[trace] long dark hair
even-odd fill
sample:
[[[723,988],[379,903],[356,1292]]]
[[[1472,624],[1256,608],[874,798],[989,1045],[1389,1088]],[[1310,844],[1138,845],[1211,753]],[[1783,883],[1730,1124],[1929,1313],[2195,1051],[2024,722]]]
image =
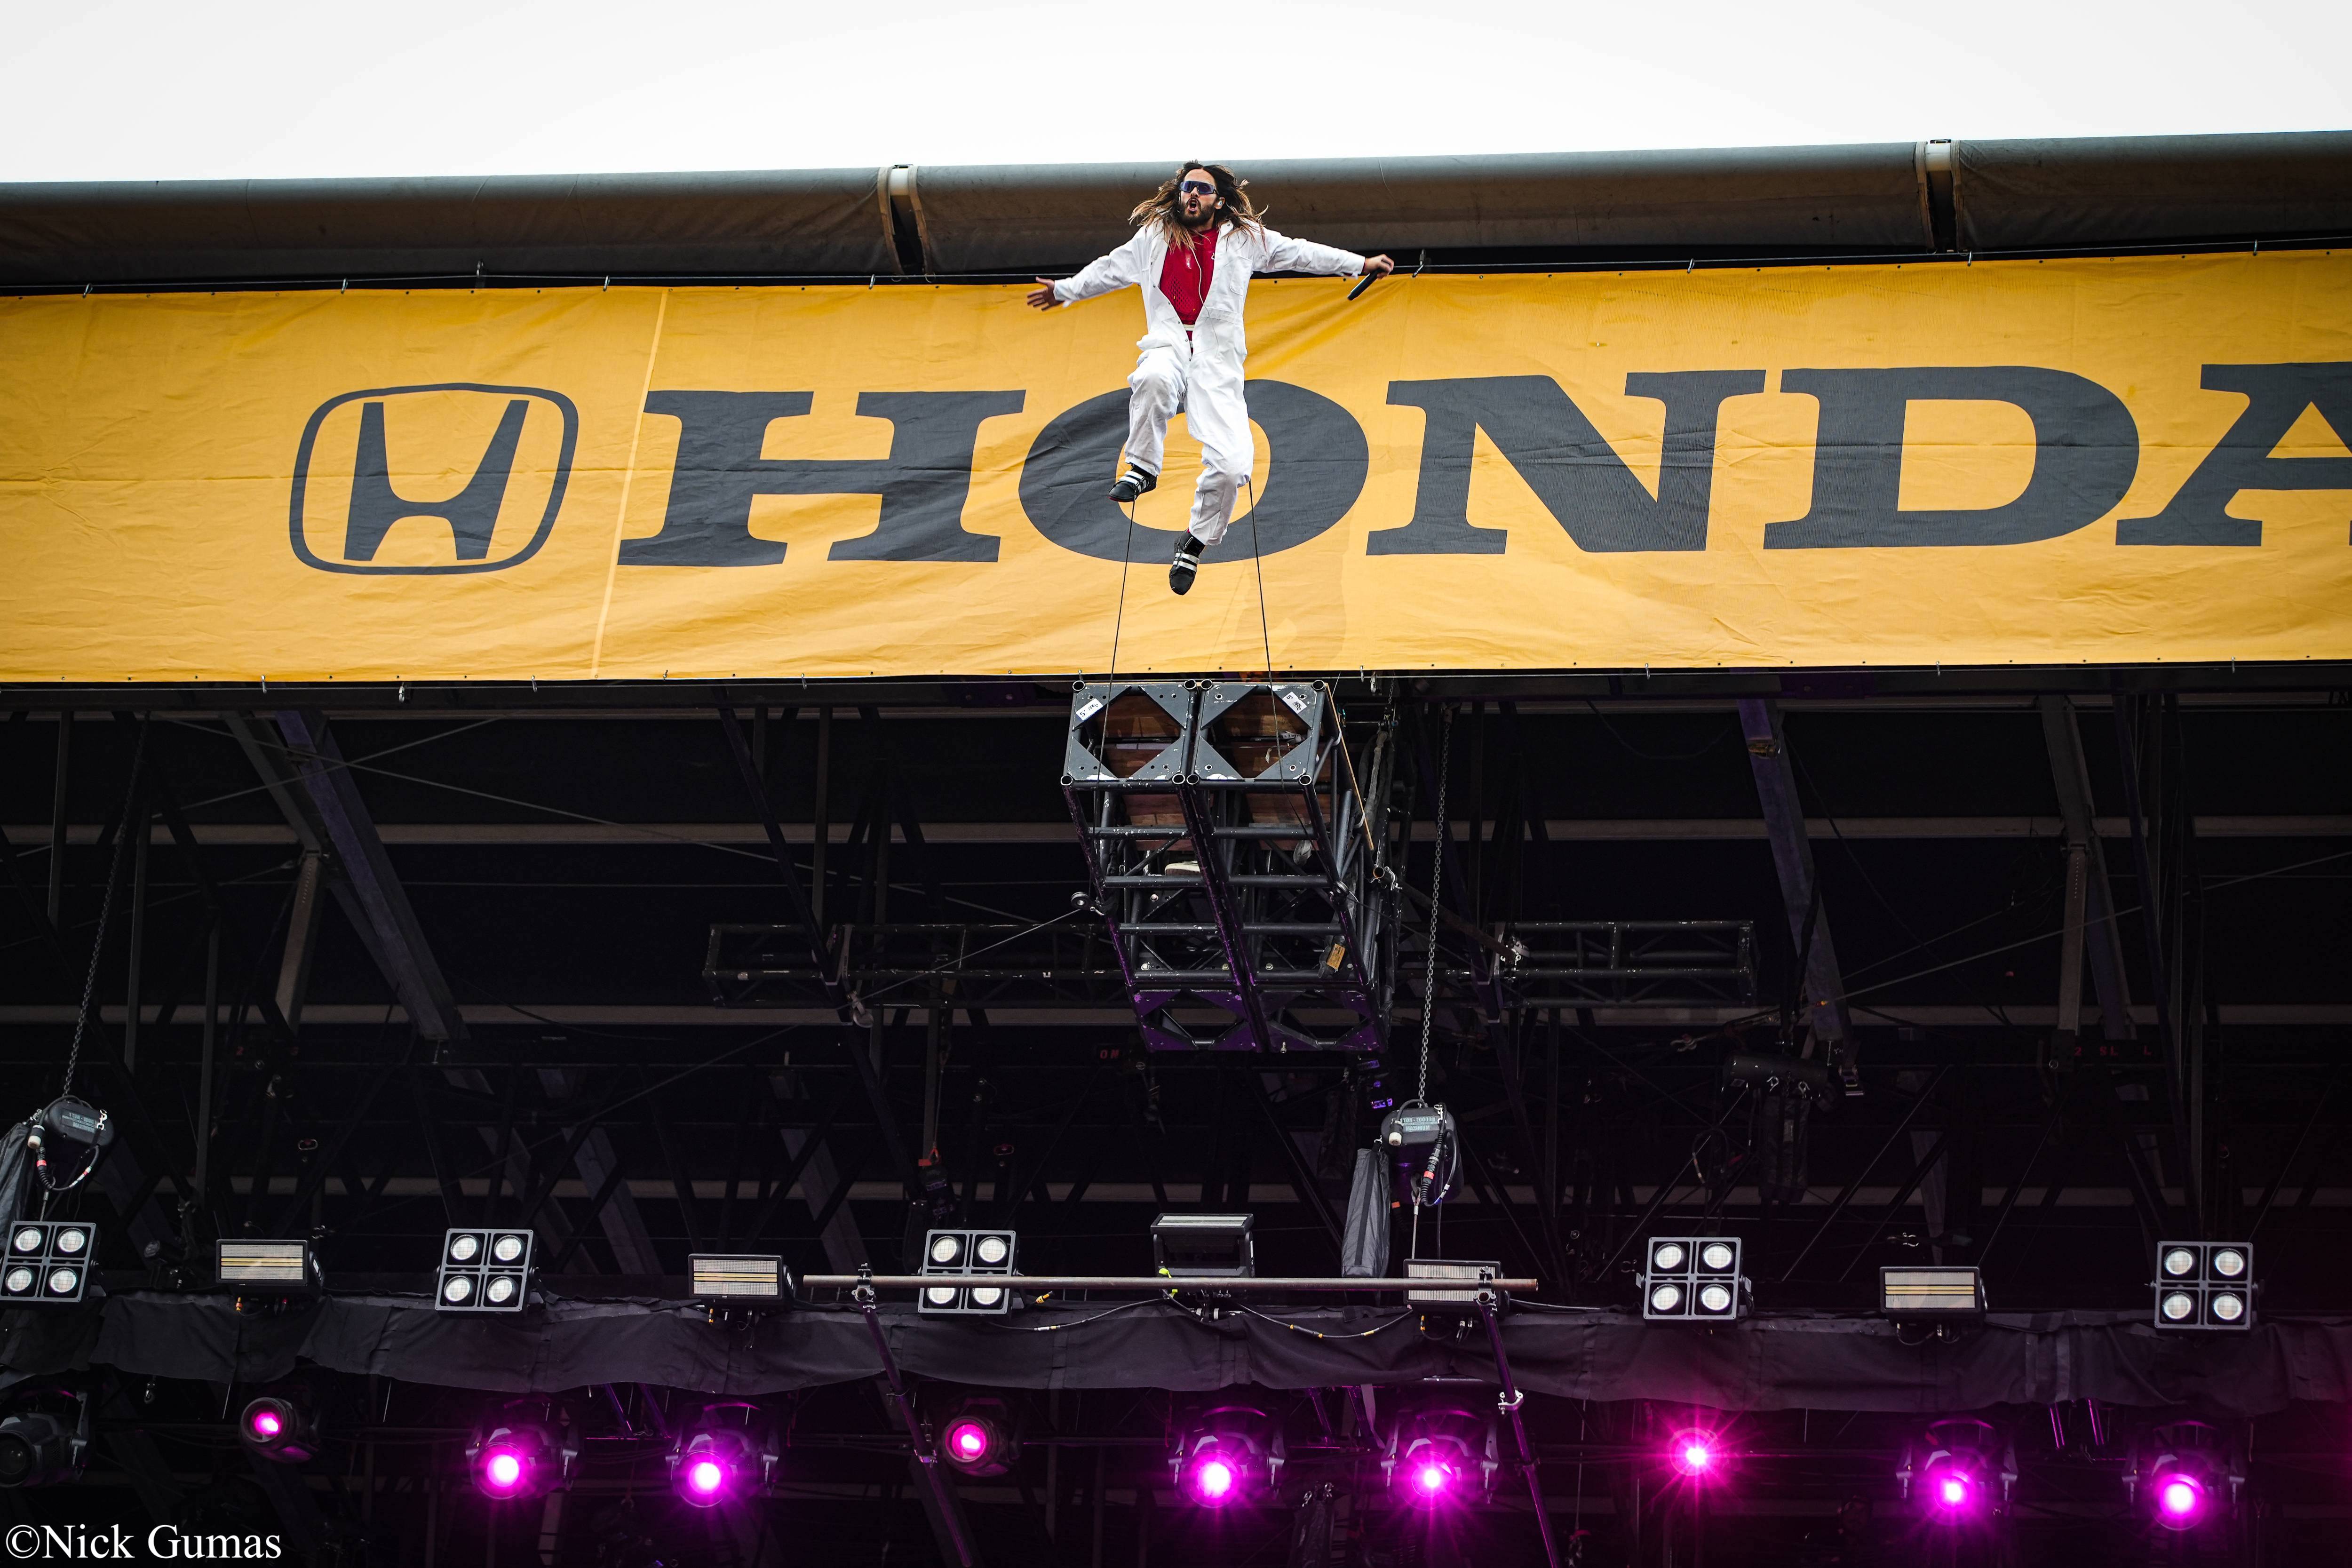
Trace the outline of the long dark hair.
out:
[[[1150,197],[1137,205],[1130,214],[1130,222],[1137,225],[1156,224],[1171,245],[1191,246],[1194,233],[1181,222],[1180,188],[1186,174],[1196,169],[1207,174],[1213,181],[1222,206],[1212,220],[1211,231],[1220,223],[1230,223],[1253,230],[1262,227],[1262,216],[1245,193],[1247,183],[1223,165],[1200,160],[1181,163]]]

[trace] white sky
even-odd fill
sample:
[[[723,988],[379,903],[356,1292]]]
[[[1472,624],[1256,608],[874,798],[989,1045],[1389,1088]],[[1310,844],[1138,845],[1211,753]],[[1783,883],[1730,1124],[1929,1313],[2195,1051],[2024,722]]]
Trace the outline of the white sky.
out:
[[[400,0],[396,4],[0,0],[0,180],[268,177],[814,167],[895,163],[1010,163],[1409,154],[2352,127],[2352,4],[2345,0],[1978,0],[1969,5],[1889,0],[1488,0],[1255,1],[1215,5],[949,4],[940,0],[744,4]]]

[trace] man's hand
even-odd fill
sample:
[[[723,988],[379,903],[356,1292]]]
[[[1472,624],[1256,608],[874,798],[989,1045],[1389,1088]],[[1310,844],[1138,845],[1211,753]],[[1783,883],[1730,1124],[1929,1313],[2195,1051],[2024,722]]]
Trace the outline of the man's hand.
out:
[[[1032,290],[1026,297],[1027,304],[1041,310],[1051,310],[1060,303],[1055,291],[1054,280],[1039,278],[1034,280],[1039,286]]]
[[[1394,261],[1385,254],[1372,256],[1367,258],[1360,276],[1375,277],[1389,275],[1394,268]]]

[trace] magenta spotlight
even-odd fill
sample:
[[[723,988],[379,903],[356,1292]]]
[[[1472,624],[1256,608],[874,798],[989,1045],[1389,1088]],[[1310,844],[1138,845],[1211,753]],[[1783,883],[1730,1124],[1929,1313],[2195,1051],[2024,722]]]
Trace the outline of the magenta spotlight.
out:
[[[480,1479],[482,1489],[493,1497],[511,1497],[521,1491],[530,1468],[526,1458],[518,1450],[501,1447],[488,1450],[480,1460]]]
[[[2157,1493],[2159,1514],[2167,1523],[2180,1527],[2194,1523],[2203,1509],[2204,1501],[2203,1489],[2192,1479],[2182,1474],[2162,1478],[2158,1484]]]
[[[946,1407],[935,1422],[942,1458],[952,1468],[965,1476],[986,1477],[1008,1473],[1018,1460],[1017,1426],[1009,1406],[1000,1398],[976,1395],[965,1397]]]
[[[1984,1517],[2006,1513],[2018,1473],[2014,1449],[1990,1424],[1974,1418],[1950,1417],[1929,1424],[1925,1450],[1906,1449],[1899,1475],[1905,1498],[1913,1500],[1929,1521],[1953,1527],[1970,1526]]]
[[[1943,1476],[1937,1482],[1935,1490],[1935,1498],[1938,1505],[1948,1510],[1964,1510],[1970,1500],[1971,1489],[1966,1477],[1955,1474]]]
[[[1717,1439],[1705,1431],[1692,1430],[1677,1434],[1671,1442],[1669,1455],[1673,1467],[1678,1474],[1688,1479],[1697,1480],[1708,1479],[1719,1469],[1722,1457]]]
[[[2244,1482],[2243,1451],[2213,1427],[2197,1421],[2183,1421],[2150,1429],[2136,1442],[2132,1467],[2124,1482],[2138,1506],[2166,1530],[2179,1532],[2200,1529],[2217,1514],[2233,1514]]]
[[[243,1446],[255,1456],[278,1464],[301,1464],[314,1457],[319,1446],[306,1411],[307,1400],[299,1395],[263,1394],[248,1402],[239,1416],[238,1436]]]
[[[1193,1504],[1213,1509],[1249,1503],[1269,1492],[1278,1481],[1286,1455],[1279,1422],[1256,1407],[1234,1405],[1210,1409],[1193,1417],[1179,1436],[1170,1456],[1171,1476]]]
[[[517,1402],[533,1414],[495,1419],[479,1427],[467,1453],[477,1491],[495,1500],[527,1500],[543,1495],[568,1478],[578,1450],[568,1441],[569,1426],[562,1427],[565,1437],[560,1441],[556,1428],[538,1413],[545,1408],[537,1402]]]
[[[755,1406],[746,1404],[720,1404],[707,1406],[698,1420],[680,1436],[668,1459],[672,1489],[679,1500],[695,1508],[710,1508],[767,1484],[779,1458],[771,1431]]]
[[[1192,1490],[1199,1500],[1213,1506],[1219,1506],[1231,1500],[1236,1489],[1238,1478],[1234,1468],[1224,1459],[1213,1456],[1202,1459],[1194,1466],[1192,1475]]]

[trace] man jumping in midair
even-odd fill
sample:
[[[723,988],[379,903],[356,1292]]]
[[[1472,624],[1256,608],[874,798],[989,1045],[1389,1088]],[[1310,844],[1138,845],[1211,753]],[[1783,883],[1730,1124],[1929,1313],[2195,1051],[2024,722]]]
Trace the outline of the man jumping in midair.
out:
[[[1249,279],[1256,272],[1292,271],[1334,275],[1386,275],[1394,265],[1386,255],[1370,257],[1288,237],[1265,227],[1237,178],[1222,164],[1186,163],[1129,216],[1139,227],[1132,239],[1065,280],[1039,279],[1027,302],[1043,310],[1137,285],[1144,288],[1147,326],[1131,386],[1125,469],[1110,489],[1110,498],[1125,505],[1157,487],[1169,417],[1182,410],[1204,456],[1189,525],[1170,568],[1170,587],[1181,595],[1192,586],[1202,552],[1223,539],[1255,459],[1254,437],[1244,399],[1244,306]]]

